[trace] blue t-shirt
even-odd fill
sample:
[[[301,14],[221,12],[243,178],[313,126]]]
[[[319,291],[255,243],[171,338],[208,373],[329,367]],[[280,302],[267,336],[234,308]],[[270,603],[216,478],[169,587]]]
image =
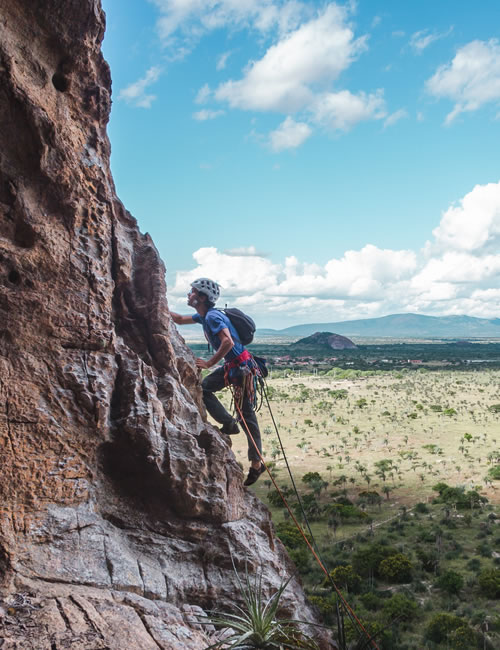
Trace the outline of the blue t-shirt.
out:
[[[227,361],[231,361],[242,353],[245,348],[241,342],[236,330],[227,316],[222,312],[216,309],[210,309],[204,318],[196,312],[192,317],[194,321],[202,324],[207,338],[214,350],[218,350],[221,344],[220,339],[218,335],[220,331],[227,327],[233,340],[234,344],[233,348],[224,356]]]

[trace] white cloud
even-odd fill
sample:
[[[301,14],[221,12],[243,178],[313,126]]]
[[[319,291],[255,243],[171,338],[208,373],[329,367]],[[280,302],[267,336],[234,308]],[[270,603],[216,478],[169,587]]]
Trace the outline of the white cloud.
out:
[[[415,32],[410,39],[410,45],[417,54],[421,54],[426,48],[434,42],[443,38],[447,37],[452,31],[454,27],[450,27],[446,32],[439,33],[435,32],[429,32],[429,29],[425,29],[420,31]]]
[[[311,106],[314,121],[331,129],[347,131],[358,122],[371,119],[382,119],[386,114],[382,90],[367,96],[363,91],[355,95],[349,91],[343,90],[335,93],[325,93],[317,97]]]
[[[222,252],[214,248],[201,248],[195,252],[193,269],[177,273],[175,285],[168,295],[173,306],[185,304],[185,295],[191,281],[200,276],[212,277],[223,286],[223,301],[245,308],[258,319],[262,326],[273,324],[277,326],[302,322],[322,322],[380,316],[391,313],[416,312],[438,315],[461,314],[483,317],[498,317],[500,312],[500,182],[476,187],[443,214],[440,224],[434,231],[434,241],[421,251],[381,249],[369,243],[360,250],[351,250],[323,265],[302,262],[294,255],[277,264],[251,246]]]
[[[223,252],[225,255],[234,256],[246,256],[251,257],[255,256],[262,257],[268,257],[264,254],[258,252],[255,246],[249,246],[247,247],[239,247],[231,249],[228,249]]]
[[[303,16],[310,13],[311,9],[307,4],[296,0],[152,0],[161,13],[157,25],[160,36],[167,44],[172,45],[179,41],[189,48],[205,33],[219,28],[226,27],[232,29],[250,28],[266,33],[275,28],[282,34],[296,27]]]
[[[489,102],[500,102],[500,46],[497,39],[492,39],[486,42],[477,40],[471,42],[459,49],[451,62],[440,66],[436,72],[426,83],[426,88],[428,92],[436,97],[447,98],[455,102],[454,109],[446,116],[446,124],[450,124],[460,113],[477,110]]]
[[[195,103],[198,104],[203,104],[205,103],[211,98],[212,92],[208,84],[204,84],[200,89],[197,94],[195,99]]]
[[[444,214],[438,227],[432,231],[437,245],[444,248],[466,251],[495,250],[500,250],[500,182],[474,186],[472,191],[467,194],[455,205],[450,206]]]
[[[200,111],[193,113],[193,119],[198,121],[202,121],[211,120],[216,118],[225,114],[225,111],[221,110],[202,109]]]
[[[279,42],[269,48],[263,58],[250,64],[247,69],[243,78],[237,81],[231,80],[221,84],[215,92],[217,100],[228,102],[231,107],[247,110],[269,110],[287,113],[294,112],[309,106],[315,97],[312,87],[334,81],[366,48],[366,37],[354,38],[353,32],[346,24],[346,10],[332,3],[317,17],[303,24],[299,28],[283,37]]]
[[[229,51],[222,54],[217,58],[216,68],[219,72],[220,71],[226,68],[227,60],[228,60],[232,53],[232,51]]]
[[[399,109],[387,117],[384,122],[384,128],[388,127],[393,125],[400,120],[408,117],[408,112],[404,109]]]
[[[156,99],[155,95],[145,93],[147,88],[159,79],[161,73],[161,69],[159,66],[155,66],[148,69],[144,77],[131,84],[120,91],[119,98],[134,106],[144,108],[150,108],[152,102]]]
[[[299,122],[295,122],[289,115],[280,125],[276,130],[270,133],[269,138],[270,144],[273,151],[278,152],[288,149],[294,149],[301,145],[305,140],[309,138],[312,133],[312,129],[305,123]]]

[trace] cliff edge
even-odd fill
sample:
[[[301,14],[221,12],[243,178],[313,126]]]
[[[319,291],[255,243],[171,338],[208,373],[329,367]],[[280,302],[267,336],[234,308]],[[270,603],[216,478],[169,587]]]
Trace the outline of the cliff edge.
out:
[[[267,509],[242,486],[242,473],[225,438],[206,421],[194,359],[169,317],[163,265],[149,236],[140,234],[135,221],[117,198],[109,168],[110,145],[105,132],[111,105],[111,79],[100,49],[106,23],[98,0],[3,0],[0,15],[0,627],[1,649],[120,648],[199,650],[208,645],[211,631],[195,625],[193,617],[202,608],[225,607],[239,598],[230,556],[240,568],[265,566],[264,585],[269,594],[294,570],[273,529]],[[300,586],[295,580],[286,591],[286,614],[311,621],[315,620]]]

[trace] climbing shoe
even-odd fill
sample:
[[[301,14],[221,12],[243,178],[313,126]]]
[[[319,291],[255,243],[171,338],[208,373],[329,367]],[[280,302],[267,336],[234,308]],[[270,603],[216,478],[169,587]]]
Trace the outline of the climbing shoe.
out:
[[[244,486],[249,486],[254,484],[265,470],[265,467],[262,463],[259,469],[255,469],[252,467],[250,467],[246,480],[244,482]]]
[[[221,432],[227,435],[235,435],[239,433],[240,431],[239,427],[236,421],[237,420],[232,420],[231,422],[223,424],[223,425],[220,429]]]

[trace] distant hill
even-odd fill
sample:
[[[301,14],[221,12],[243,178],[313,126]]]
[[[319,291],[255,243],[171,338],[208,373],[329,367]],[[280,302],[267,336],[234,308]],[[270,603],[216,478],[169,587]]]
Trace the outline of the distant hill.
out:
[[[339,322],[303,324],[279,330],[257,330],[257,336],[264,336],[279,335],[296,337],[301,336],[305,337],[320,331],[328,331],[347,336],[372,337],[411,338],[453,338],[500,337],[500,318],[492,319],[485,319],[466,316],[453,316],[437,317],[414,314],[396,314],[383,317]]]
[[[312,335],[301,339],[291,345],[299,347],[306,345],[322,346],[336,350],[349,349],[354,349],[357,347],[349,338],[330,332],[317,332]]]

